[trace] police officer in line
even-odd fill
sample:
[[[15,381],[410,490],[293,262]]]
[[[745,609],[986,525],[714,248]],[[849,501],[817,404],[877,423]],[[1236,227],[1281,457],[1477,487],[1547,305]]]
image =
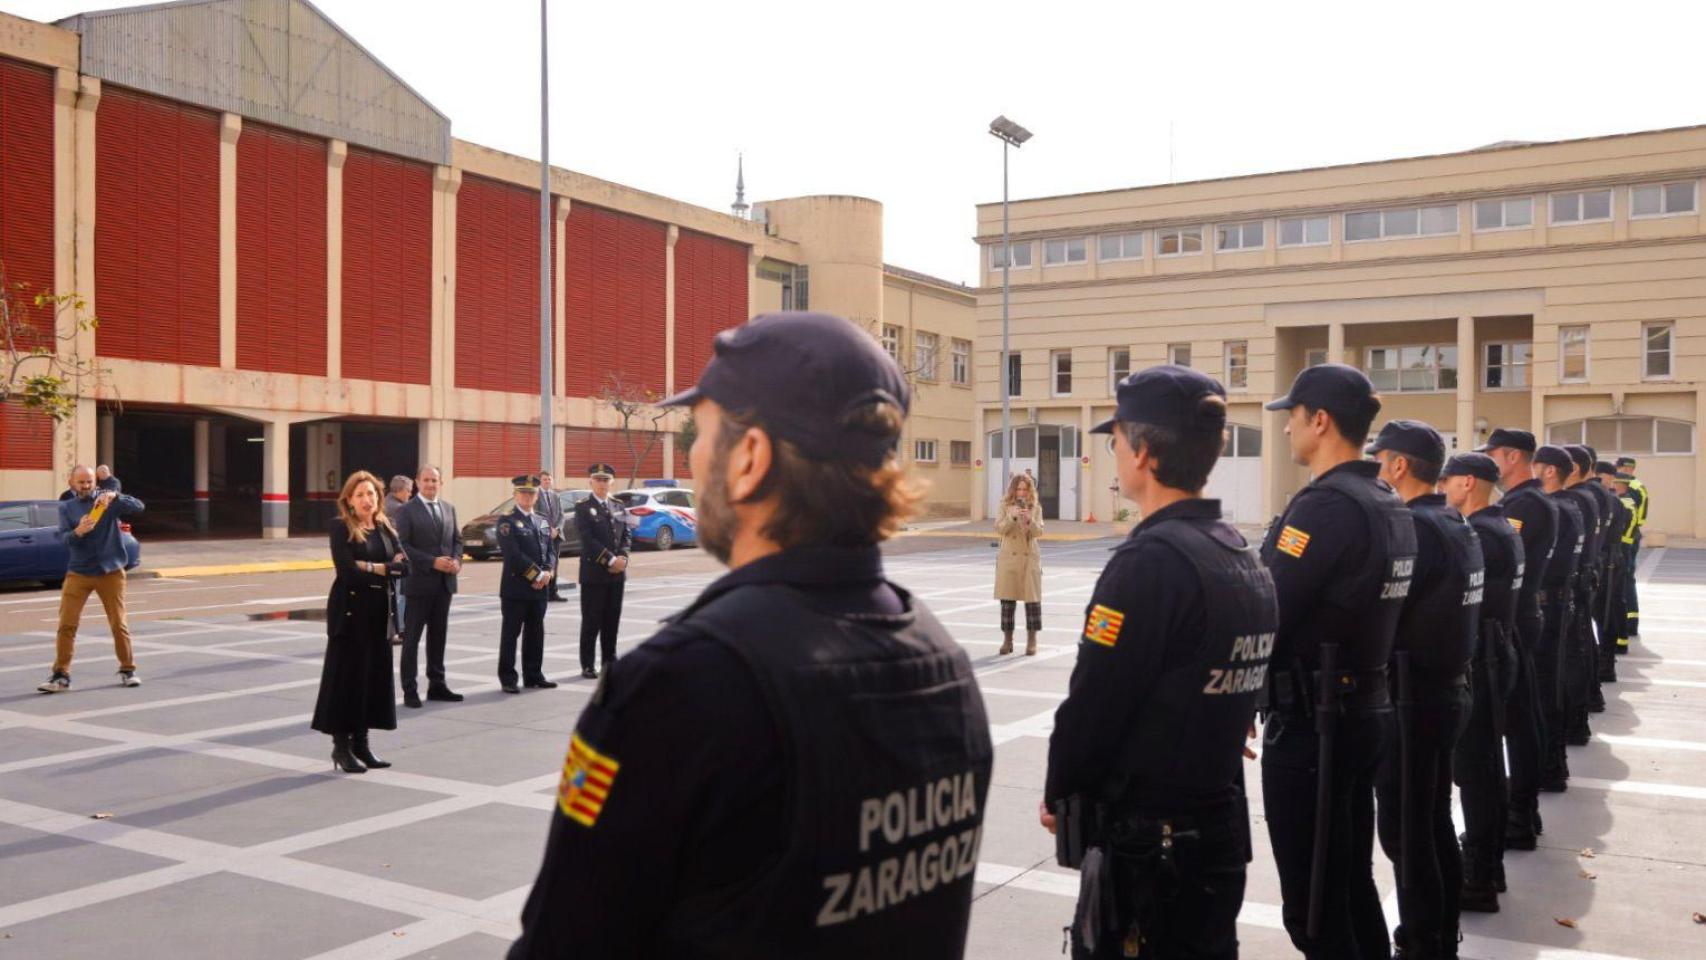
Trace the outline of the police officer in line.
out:
[[[497,538],[503,560],[500,588],[501,626],[498,675],[504,693],[519,694],[518,679],[531,688],[553,689],[558,685],[547,679],[543,671],[544,621],[548,600],[547,588],[554,575],[550,560],[554,545],[548,522],[535,511],[540,489],[536,474],[513,477],[515,509],[498,519]],[[518,636],[521,643],[521,677],[516,673],[516,650]]]
[[[964,951],[992,758],[987,716],[967,656],[921,601],[884,578],[879,543],[897,531],[918,500],[895,456],[911,394],[903,372],[864,329],[836,316],[790,312],[761,316],[716,338],[713,357],[695,387],[665,403],[691,407],[700,430],[689,460],[700,483],[698,538],[706,551],[732,568],[652,638],[609,666],[571,739],[543,866],[522,914],[523,931],[509,958],[960,958]]]
[[[1594,635],[1598,602],[1603,576],[1603,543],[1607,529],[1604,505],[1596,492],[1602,489],[1592,478],[1593,454],[1583,445],[1566,445],[1564,449],[1572,461],[1572,468],[1566,483],[1566,493],[1574,497],[1583,517],[1584,545],[1578,568],[1575,597],[1576,614],[1567,641],[1563,678],[1566,691],[1564,743],[1573,746],[1586,746],[1591,736],[1588,721],[1596,675]]]
[[[1362,460],[1362,447],[1381,402],[1364,373],[1341,364],[1322,364],[1301,371],[1287,396],[1267,404],[1269,409],[1289,411],[1286,430],[1294,463],[1308,467],[1313,480],[1295,495],[1270,530],[1260,553],[1274,578],[1281,617],[1268,678],[1262,771],[1266,819],[1280,878],[1284,924],[1294,944],[1310,958],[1358,958],[1384,954],[1390,941],[1372,868],[1374,781],[1393,721],[1387,669],[1400,610],[1408,590],[1416,553],[1415,525],[1401,500],[1378,476],[1379,464]]]
[[[1623,597],[1628,559],[1628,546],[1635,521],[1633,503],[1618,489],[1616,465],[1600,459],[1594,465],[1597,482],[1609,493],[1612,517],[1606,537],[1606,544],[1609,558],[1600,609],[1601,613],[1599,643],[1597,650],[1597,679],[1600,684],[1617,682],[1615,652],[1626,622]]]
[[[1396,698],[1398,722],[1377,781],[1379,839],[1398,877],[1397,894],[1401,922],[1394,935],[1397,956],[1410,960],[1456,955],[1462,864],[1451,808],[1454,754],[1471,709],[1468,671],[1474,651],[1484,587],[1484,566],[1477,534],[1437,489],[1445,457],[1444,440],[1432,426],[1412,419],[1388,421],[1367,451],[1379,460],[1381,476],[1407,505],[1414,520],[1418,554],[1394,642],[1392,685]]]
[[[1583,449],[1590,456],[1580,486],[1597,500],[1601,520],[1597,561],[1597,586],[1591,618],[1592,628],[1587,638],[1585,670],[1589,685],[1588,713],[1602,713],[1605,708],[1599,664],[1601,647],[1610,648],[1613,643],[1612,633],[1606,618],[1613,591],[1612,577],[1618,554],[1617,519],[1621,512],[1621,506],[1614,491],[1598,477],[1598,453],[1593,447],[1584,445]],[[1588,730],[1585,715],[1581,726],[1583,731]]]
[[[1501,471],[1492,458],[1481,453],[1463,453],[1449,458],[1440,476],[1448,505],[1467,518],[1478,539],[1485,575],[1478,634],[1470,674],[1472,708],[1453,758],[1454,779],[1459,788],[1463,813],[1461,911],[1497,912],[1503,872],[1504,840],[1508,815],[1504,751],[1505,706],[1520,675],[1516,636],[1518,588],[1525,576],[1525,555],[1521,537],[1505,511],[1506,504],[1490,502]]]
[[[1638,556],[1644,527],[1647,521],[1650,505],[1650,491],[1636,474],[1638,465],[1635,458],[1624,456],[1617,459],[1615,464],[1620,472],[1629,475],[1628,490],[1634,502],[1636,521],[1632,556],[1625,575],[1626,626],[1619,634],[1617,653],[1626,654],[1629,649],[1629,639],[1639,635],[1639,605],[1637,589],[1635,560]]]
[[[1504,710],[1504,732],[1509,763],[1507,818],[1504,849],[1535,850],[1542,825],[1538,808],[1538,787],[1543,754],[1541,705],[1537,679],[1536,655],[1544,640],[1546,598],[1543,586],[1554,558],[1558,523],[1558,506],[1546,496],[1534,473],[1535,437],[1526,430],[1497,428],[1478,451],[1489,456],[1499,468],[1500,510],[1521,538],[1525,563],[1516,601],[1516,677]],[[1502,859],[1495,867],[1494,886],[1499,893],[1505,890]]]
[[[1071,933],[1075,957],[1236,958],[1236,920],[1242,904],[1250,840],[1242,770],[1244,743],[1264,681],[1279,617],[1271,577],[1242,536],[1222,518],[1219,502],[1200,495],[1222,448],[1226,419],[1225,388],[1199,371],[1163,365],[1130,375],[1118,384],[1115,417],[1090,431],[1109,434],[1122,495],[1136,504],[1143,520],[1114,552],[1095,587],[1067,696],[1056,713],[1050,744],[1042,824],[1057,835],[1061,864],[1082,869],[1081,897]],[[1096,903],[1113,902],[1111,915],[1095,910]]]
[[[580,656],[583,678],[596,679],[600,674],[594,665],[595,650],[602,655],[601,666],[607,670],[615,657],[632,537],[625,506],[609,494],[615,471],[609,464],[599,463],[587,468],[592,494],[575,505],[574,519],[581,546],[579,558],[579,584],[581,617]]]
[[[1627,525],[1621,533],[1622,567],[1622,582],[1613,616],[1613,623],[1616,630],[1613,656],[1627,653],[1631,631],[1630,607],[1636,602],[1634,595],[1635,585],[1634,579],[1640,530],[1640,503],[1633,488],[1634,476],[1620,470],[1614,476],[1614,487],[1628,514]]]
[[[1543,582],[1544,631],[1535,652],[1535,673],[1543,751],[1537,787],[1542,792],[1565,792],[1569,775],[1565,746],[1566,692],[1564,684],[1566,659],[1574,625],[1578,568],[1584,556],[1586,529],[1579,499],[1567,491],[1564,485],[1574,469],[1574,463],[1564,448],[1554,445],[1538,446],[1532,462],[1542,491],[1557,508],[1557,536],[1553,555]]]

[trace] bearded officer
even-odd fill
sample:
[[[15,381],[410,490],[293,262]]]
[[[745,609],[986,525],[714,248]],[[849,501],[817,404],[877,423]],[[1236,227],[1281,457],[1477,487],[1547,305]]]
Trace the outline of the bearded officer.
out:
[[[575,505],[574,519],[581,546],[579,563],[580,607],[581,611],[580,656],[583,678],[595,679],[600,675],[594,664],[595,650],[602,658],[601,666],[607,669],[615,657],[632,537],[626,507],[609,494],[615,471],[609,464],[599,463],[588,468],[591,495]]]
[[[1237,956],[1236,919],[1241,907],[1250,845],[1242,773],[1243,746],[1266,675],[1278,617],[1271,576],[1241,535],[1221,517],[1220,502],[1199,495],[1222,449],[1226,421],[1225,388],[1201,372],[1163,365],[1134,374],[1119,382],[1116,416],[1090,432],[1110,435],[1122,495],[1136,503],[1144,519],[1113,555],[1095,587],[1067,697],[1057,712],[1050,743],[1043,824],[1058,835],[1061,865],[1082,868],[1081,897],[1072,930],[1075,957],[1232,958]],[[1117,893],[1112,917],[1092,914],[1107,884]]]
[[[521,643],[522,681],[527,687],[549,689],[558,686],[543,673],[544,618],[548,602],[547,589],[555,574],[550,564],[554,543],[547,520],[535,512],[540,486],[536,475],[524,475],[513,478],[515,508],[498,520],[497,537],[503,559],[500,587],[501,627],[498,674],[503,692],[513,694],[520,693],[515,661],[518,637]]]
[[[689,461],[700,486],[698,539],[708,553],[732,567],[658,634],[610,666],[571,739],[547,851],[510,960],[541,957],[854,958],[957,958],[963,955],[992,757],[988,721],[967,657],[922,602],[884,578],[879,543],[898,530],[918,498],[895,457],[911,395],[904,374],[868,333],[838,316],[792,312],[766,315],[719,335],[697,386],[665,402],[691,408],[699,430]]]
[[[1400,609],[1409,588],[1416,554],[1415,527],[1409,513],[1390,487],[1378,478],[1379,465],[1362,459],[1362,448],[1381,403],[1368,378],[1354,367],[1325,363],[1301,371],[1288,394],[1266,406],[1289,411],[1286,431],[1294,463],[1308,468],[1313,480],[1295,495],[1269,532],[1261,553],[1275,580],[1281,618],[1268,679],[1262,772],[1266,818],[1281,884],[1283,922],[1294,944],[1310,958],[1359,958],[1384,954],[1389,948],[1387,925],[1373,875],[1374,781],[1393,720],[1386,673]]]

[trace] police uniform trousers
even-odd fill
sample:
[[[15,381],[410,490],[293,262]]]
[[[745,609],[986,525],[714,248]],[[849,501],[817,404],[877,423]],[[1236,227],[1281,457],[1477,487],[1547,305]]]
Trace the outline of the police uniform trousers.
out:
[[[1542,644],[1544,614],[1517,618],[1516,677],[1504,706],[1504,732],[1509,761],[1507,813],[1507,836],[1524,843],[1539,834],[1541,827],[1538,809],[1538,787],[1542,765],[1543,749],[1540,693],[1537,678],[1536,651]]]
[[[1452,776],[1459,789],[1464,816],[1463,853],[1465,878],[1473,878],[1477,885],[1490,883],[1503,856],[1508,797],[1501,732],[1504,726],[1505,703],[1511,692],[1505,672],[1497,666],[1501,658],[1492,647],[1510,643],[1502,634],[1503,624],[1484,621],[1471,680],[1471,707],[1452,759]]]
[[[1620,636],[1625,639],[1639,635],[1639,615],[1638,587],[1636,576],[1640,545],[1643,537],[1638,527],[1634,536],[1634,543],[1628,549],[1629,553],[1625,567],[1625,579],[1624,602],[1626,609],[1625,626]],[[1627,643],[1621,649],[1627,652]]]
[[[1626,642],[1626,566],[1630,563],[1628,545],[1620,543],[1613,548],[1618,555],[1606,588],[1608,596],[1604,606],[1604,621],[1598,649],[1598,678],[1601,683],[1616,682],[1615,659],[1619,643]]]
[[[1588,711],[1595,691],[1597,674],[1596,659],[1595,622],[1597,615],[1598,591],[1578,590],[1577,607],[1566,656],[1563,679],[1566,699],[1565,740],[1567,744],[1571,737],[1586,737],[1588,733]]]
[[[1568,776],[1565,748],[1566,696],[1564,687],[1565,663],[1576,612],[1562,589],[1547,587],[1544,629],[1535,652],[1535,669],[1537,701],[1542,746],[1541,753],[1540,782],[1555,784]]]
[[[602,666],[607,667],[616,659],[616,647],[625,589],[625,578],[609,582],[586,582],[584,577],[579,589],[581,614],[580,659],[583,670],[594,669],[595,644],[601,656]]]
[[[501,598],[500,603],[502,613],[498,673],[501,684],[515,686],[518,680],[515,667],[517,639],[521,644],[522,678],[531,681],[544,680],[543,666],[544,622],[548,602],[545,590],[535,591],[536,598],[521,599]]]
[[[1394,721],[1390,704],[1362,709],[1347,709],[1338,722],[1330,796],[1321,799],[1330,805],[1324,903],[1317,937],[1311,940],[1307,934],[1316,795],[1319,741],[1310,718],[1297,711],[1271,712],[1265,729],[1262,762],[1263,797],[1269,834],[1281,883],[1283,923],[1294,945],[1310,960],[1353,960],[1390,954],[1388,929],[1372,867],[1375,828],[1374,785],[1380,762]]]
[[[1408,721],[1401,715],[1391,734],[1378,779],[1378,829],[1381,846],[1395,868],[1401,924],[1395,934],[1396,942],[1423,957],[1439,957],[1443,942],[1456,943],[1462,875],[1462,862],[1451,809],[1453,754],[1470,715],[1471,699],[1468,687],[1460,682],[1456,685],[1420,686]],[[1405,805],[1411,805],[1414,834],[1405,845],[1401,828]],[[1407,794],[1401,779],[1405,761],[1411,768]],[[1401,742],[1411,752],[1407,760],[1402,756]]]

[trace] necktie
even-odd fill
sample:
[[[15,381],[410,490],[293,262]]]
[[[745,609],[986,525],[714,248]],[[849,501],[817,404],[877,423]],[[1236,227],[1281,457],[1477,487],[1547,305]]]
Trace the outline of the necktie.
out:
[[[434,520],[439,535],[442,539],[443,531],[443,519],[436,501],[429,501],[428,506]]]

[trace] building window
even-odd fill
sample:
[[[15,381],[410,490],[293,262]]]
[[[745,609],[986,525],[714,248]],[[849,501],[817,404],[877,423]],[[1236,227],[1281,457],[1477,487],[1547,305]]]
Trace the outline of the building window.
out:
[[[1180,367],[1190,367],[1192,358],[1192,348],[1190,343],[1170,344],[1168,350],[1169,363]]]
[[[1130,350],[1125,348],[1118,348],[1109,350],[1109,396],[1116,395],[1118,383],[1130,374]]]
[[[1013,269],[1025,269],[1032,266],[1032,244],[1028,241],[1012,242],[1011,246]],[[990,265],[992,270],[1002,270],[1005,266],[1005,255],[1006,245],[999,243],[990,245]]]
[[[914,461],[922,463],[937,463],[937,442],[934,440],[914,439]]]
[[[1559,328],[1559,382],[1582,382],[1588,380],[1589,355],[1588,327],[1584,325],[1564,326]]]
[[[1143,257],[1143,232],[1129,232],[1127,233],[1102,235],[1099,239],[1099,260],[1108,261],[1138,259]]]
[[[1667,379],[1673,376],[1673,359],[1674,325],[1670,321],[1660,323],[1649,323],[1644,326],[1643,375],[1645,379]]]
[[[1008,354],[1008,396],[1015,397],[1022,395],[1022,373],[1021,352],[1011,350]]]
[[[1228,341],[1225,346],[1225,385],[1228,390],[1248,390],[1248,342],[1241,341]]]
[[[1367,351],[1367,373],[1376,389],[1387,392],[1424,392],[1455,389],[1457,385],[1458,358],[1455,345],[1410,345],[1371,347]]]
[[[1484,344],[1484,358],[1482,387],[1487,390],[1526,389],[1530,384],[1528,369],[1531,362],[1532,344],[1528,342],[1500,342]]]
[[[809,267],[805,265],[796,265],[793,270],[792,297],[792,306],[783,308],[805,311],[809,309]]]
[[[950,461],[952,466],[969,466],[971,462],[972,443],[968,440],[950,440]]]
[[[1693,213],[1696,209],[1696,181],[1679,181],[1670,183],[1630,186],[1630,218],[1661,217]]]
[[[1556,224],[1581,223],[1608,220],[1612,217],[1612,192],[1608,189],[1551,194],[1551,222]]]
[[[1222,458],[1256,458],[1261,456],[1262,434],[1259,429],[1237,424],[1227,424],[1224,436]]]
[[[1280,246],[1300,246],[1323,245],[1330,243],[1330,219],[1326,216],[1287,218],[1279,221],[1278,240]]]
[[[1202,226],[1193,226],[1156,231],[1157,256],[1175,256],[1201,253],[1203,249],[1202,242]]]
[[[914,373],[918,380],[937,381],[938,369],[939,336],[933,333],[915,332],[913,347]]]
[[[1612,459],[1612,454],[1649,455],[1689,455],[1694,453],[1694,424],[1683,421],[1641,416],[1617,416],[1568,421],[1549,425],[1547,431],[1548,442],[1555,444],[1587,444],[1594,447],[1602,459]]]
[[[951,344],[951,366],[952,382],[956,385],[969,385],[971,381],[971,363],[972,345],[971,341],[955,338]]]
[[[1305,366],[1310,367],[1322,365],[1327,362],[1327,348],[1311,348],[1306,351],[1305,358]]]
[[[1458,231],[1457,205],[1394,208],[1344,213],[1344,235],[1347,242],[1450,234]]]
[[[1044,266],[1083,263],[1087,261],[1087,239],[1082,237],[1048,239],[1044,241],[1045,253]]]
[[[1532,209],[1532,196],[1475,201],[1475,231],[1493,231],[1531,227],[1533,222]]]
[[[1051,355],[1050,365],[1053,388],[1053,396],[1060,397],[1070,397],[1072,392],[1072,356],[1071,351],[1053,351]]]
[[[880,342],[884,350],[898,363],[901,356],[901,342],[902,332],[899,326],[884,324],[881,330]]]
[[[1265,247],[1264,226],[1263,221],[1251,221],[1240,224],[1221,225],[1217,227],[1217,250],[1228,251],[1259,249]]]

